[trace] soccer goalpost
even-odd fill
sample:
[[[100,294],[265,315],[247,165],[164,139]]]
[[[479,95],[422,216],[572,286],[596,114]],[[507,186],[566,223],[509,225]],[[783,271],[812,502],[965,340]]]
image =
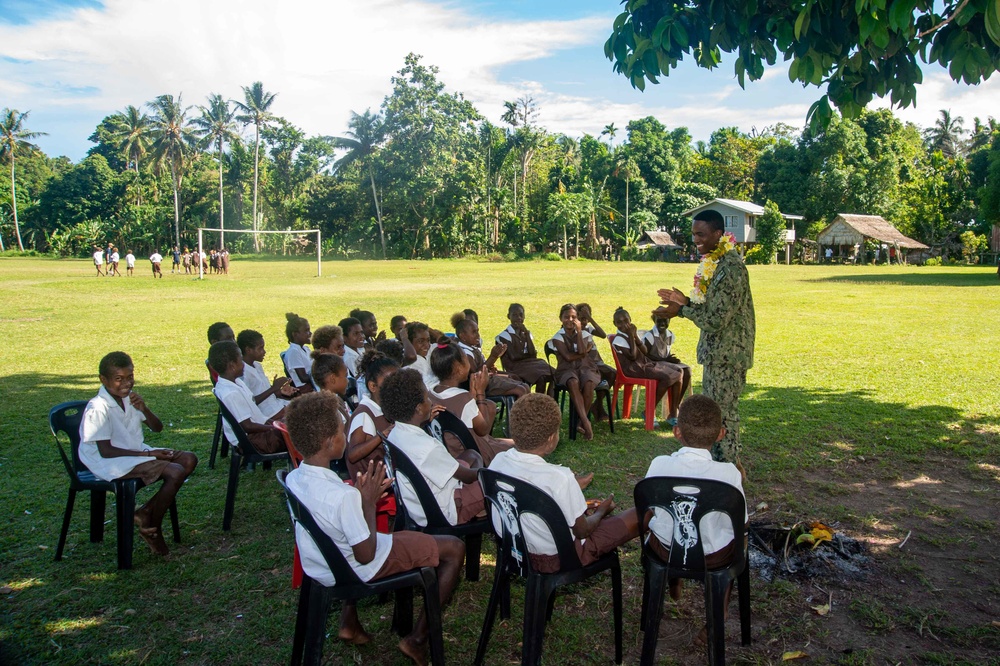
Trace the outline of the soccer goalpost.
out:
[[[234,229],[204,228],[198,227],[198,252],[200,257],[204,258],[203,245],[203,232],[234,233],[265,234],[284,234],[291,235],[316,234],[317,262],[317,277],[321,277],[322,273],[322,261],[321,232],[319,229],[298,230],[260,230]],[[203,279],[204,275],[203,265],[203,259],[198,262],[198,267],[199,279]]]

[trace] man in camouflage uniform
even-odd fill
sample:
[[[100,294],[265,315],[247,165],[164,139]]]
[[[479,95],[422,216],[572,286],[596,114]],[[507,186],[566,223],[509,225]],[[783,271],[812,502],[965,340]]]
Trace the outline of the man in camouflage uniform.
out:
[[[747,269],[739,253],[734,248],[722,256],[708,285],[704,303],[692,303],[682,291],[662,289],[658,292],[663,306],[656,312],[670,316],[679,316],[690,319],[701,331],[696,358],[703,367],[702,392],[717,402],[721,408],[726,436],[712,448],[714,460],[737,463],[740,450],[738,401],[745,384],[747,370],[752,367],[755,335],[755,314]],[[724,232],[724,219],[717,211],[707,210],[695,215],[691,235],[701,255],[714,251]]]

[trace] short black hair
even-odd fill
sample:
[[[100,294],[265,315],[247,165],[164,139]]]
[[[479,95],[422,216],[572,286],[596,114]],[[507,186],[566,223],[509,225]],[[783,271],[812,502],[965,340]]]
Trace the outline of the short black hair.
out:
[[[703,394],[694,394],[685,399],[680,405],[677,424],[686,445],[702,448],[710,448],[717,440],[722,427],[722,420],[721,409],[713,399]]]
[[[288,342],[292,342],[293,335],[299,331],[305,326],[308,326],[308,321],[294,313],[286,313],[286,335]]]
[[[236,342],[244,356],[247,349],[251,347],[256,347],[264,341],[263,335],[255,330],[249,329],[245,329],[238,334],[236,338]]]
[[[361,309],[355,309],[350,311],[348,316],[357,320],[364,326],[368,322],[376,318],[373,312]]]
[[[474,320],[478,325],[478,315],[476,311],[470,308],[466,308],[462,311],[468,319]]]
[[[350,329],[354,326],[363,326],[361,321],[354,317],[350,316],[341,320],[338,325],[342,330],[343,335],[346,337],[349,333]]]
[[[219,341],[221,332],[226,328],[231,328],[229,324],[220,321],[212,324],[208,327],[207,334],[209,343],[212,344]]]
[[[293,445],[305,457],[309,457],[319,452],[324,441],[339,434],[342,428],[340,413],[340,399],[335,395],[321,391],[306,394],[291,401],[286,408],[285,421]]]
[[[381,404],[385,417],[392,422],[405,421],[412,419],[417,409],[426,399],[426,391],[421,374],[413,369],[403,369],[384,380],[380,393]]]
[[[380,376],[391,369],[398,369],[401,364],[395,359],[390,357],[379,350],[372,350],[365,353],[361,358],[358,364],[359,375],[364,376],[366,384],[369,382],[376,382]],[[385,341],[378,343],[381,345]],[[398,341],[393,341],[398,345]]]
[[[707,209],[696,214],[693,218],[695,222],[699,221],[707,223],[713,230],[722,231],[726,230],[723,216],[717,211],[713,209]]]
[[[313,359],[310,371],[310,375],[317,386],[321,388],[325,385],[327,378],[331,375],[339,374],[341,370],[347,371],[346,365],[342,358],[338,355],[326,352],[320,352],[314,350],[311,355]]]
[[[465,311],[461,311],[452,315],[451,319],[451,323],[455,331],[456,335],[462,335],[473,326],[474,323],[478,325],[478,320],[475,319],[468,316]]]
[[[134,366],[132,359],[127,353],[120,351],[115,351],[107,354],[102,358],[99,364],[99,375],[110,379],[111,372],[116,369],[122,369]]]
[[[343,331],[340,326],[324,325],[313,332],[312,343],[314,349],[324,349],[328,348],[334,339],[343,337]]]
[[[209,349],[208,360],[209,364],[217,373],[221,374],[226,371],[229,365],[234,362],[242,359],[242,354],[240,348],[236,342],[232,341],[220,341],[213,344]]]
[[[385,356],[395,361],[398,365],[402,365],[404,357],[404,349],[402,343],[395,339],[391,338],[390,339],[382,340],[376,343],[375,350],[381,353]]]
[[[560,408],[553,398],[543,393],[531,393],[522,397],[515,402],[510,412],[510,430],[516,449],[524,451],[531,451],[536,450],[546,443],[553,434],[558,432],[562,421]]]
[[[429,327],[427,324],[420,322],[409,322],[406,327],[407,337],[412,342],[417,335],[422,332],[429,331]]]
[[[440,342],[431,351],[429,360],[432,372],[441,380],[445,380],[451,376],[454,370],[455,365],[465,356],[465,352],[451,339],[445,338]]]
[[[395,330],[398,325],[402,322],[407,321],[407,317],[403,315],[396,315],[391,318],[390,323],[390,330]]]

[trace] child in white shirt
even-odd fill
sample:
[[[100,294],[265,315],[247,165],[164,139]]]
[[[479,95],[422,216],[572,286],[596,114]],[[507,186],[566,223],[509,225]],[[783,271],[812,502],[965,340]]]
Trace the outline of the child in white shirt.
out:
[[[127,270],[127,275],[132,276],[134,271],[135,263],[136,259],[131,249],[129,249],[125,257]]]
[[[163,275],[161,269],[161,263],[163,259],[162,255],[159,254],[155,249],[150,258],[151,265],[152,267],[152,271],[154,278],[158,276],[162,279]]]
[[[213,390],[217,398],[223,403],[257,450],[262,453],[275,453],[286,450],[283,438],[278,430],[272,426],[273,419],[268,418],[260,409],[254,400],[254,395],[242,380],[245,367],[240,349],[236,342],[227,340],[214,343],[210,348],[208,358],[210,366],[218,373],[218,380]],[[228,421],[223,419],[224,433],[230,443],[237,443],[238,439]]]
[[[305,346],[311,341],[312,334],[308,320],[293,313],[286,313],[286,335],[290,347],[283,353],[283,360],[286,371],[295,387],[305,393],[313,390],[313,386],[309,371],[312,362],[309,349]]]
[[[265,341],[261,333],[248,329],[240,332],[235,340],[242,353],[245,366],[242,380],[254,395],[254,400],[266,417],[273,420],[282,419],[287,400],[294,396],[294,389],[290,384],[288,378],[275,376],[270,381],[261,363],[266,355]]]
[[[104,252],[98,247],[94,245],[93,259],[95,266],[97,270],[97,276],[103,276],[107,274],[103,271],[104,258]]]

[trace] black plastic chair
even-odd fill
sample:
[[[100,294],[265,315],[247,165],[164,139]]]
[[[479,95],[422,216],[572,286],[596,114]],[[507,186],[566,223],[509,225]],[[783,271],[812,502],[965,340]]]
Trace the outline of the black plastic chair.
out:
[[[237,439],[236,443],[231,444],[230,467],[226,494],[223,524],[223,531],[230,530],[234,511],[235,499],[238,487],[240,471],[244,462],[251,465],[276,461],[290,461],[290,454],[286,451],[267,454],[259,452],[249,439],[240,424],[232,415],[221,400],[216,397],[222,416],[229,425]]]
[[[491,531],[488,519],[476,519],[460,525],[451,525],[441,510],[425,479],[413,462],[391,442],[383,439],[386,450],[387,472],[393,479],[393,488],[396,499],[396,513],[393,531],[411,530],[434,535],[451,535],[464,539],[466,547],[466,580],[474,582],[480,579],[480,559],[482,547],[482,535]],[[401,473],[406,477],[417,496],[426,516],[427,526],[421,526],[415,522],[406,507],[401,494],[397,473]]]
[[[644,632],[641,665],[653,665],[665,593],[670,578],[687,578],[704,581],[708,637],[707,646],[709,665],[720,666],[725,664],[724,606],[726,591],[733,580],[738,580],[738,588],[742,645],[749,645],[751,640],[750,596],[745,523],[745,497],[735,486],[719,481],[679,477],[651,477],[640,481],[634,488],[635,505],[640,521],[640,539],[642,543],[642,561],[645,572],[641,625]],[[713,510],[726,514],[732,522],[737,539],[733,560],[724,567],[708,571],[700,531],[700,520]],[[674,524],[674,539],[669,549],[669,561],[664,561],[646,542],[646,515],[654,507],[670,513]],[[649,539],[658,538],[650,532]],[[678,542],[679,534],[684,541]]]
[[[533,485],[489,469],[480,469],[479,476],[491,514],[498,512],[502,528],[494,580],[474,663],[478,666],[483,662],[497,612],[509,590],[511,576],[515,573],[526,578],[525,605],[522,642],[522,666],[535,666],[541,659],[545,627],[553,612],[555,593],[558,587],[582,581],[606,570],[611,570],[615,640],[615,663],[622,664],[622,585],[620,563],[617,549],[586,566],[582,565],[562,511],[551,497]],[[534,570],[528,552],[521,521],[523,514],[532,514],[543,521],[553,536],[560,561],[560,570],[555,573],[541,573]]]
[[[217,456],[224,458],[228,456],[230,445],[224,434],[221,410],[217,410],[211,451],[209,461],[209,468],[214,470]],[[217,382],[217,376],[209,364],[207,359],[205,364],[209,371],[211,381],[213,389]],[[221,452],[219,449],[221,443]]]
[[[360,580],[337,546],[317,524],[309,511],[288,488],[285,480],[286,470],[277,470],[277,478],[285,493],[292,519],[304,527],[322,553],[336,581],[335,586],[325,586],[304,575],[300,592],[293,643],[291,665],[296,666],[304,661],[311,666],[321,664],[328,616],[333,600],[354,600],[396,591],[396,611],[394,615],[394,625],[399,635],[404,636],[412,632],[413,614],[413,587],[418,586],[423,589],[426,616],[428,623],[431,658],[433,664],[443,666],[444,655],[438,582],[435,568],[425,567],[365,583]]]
[[[605,400],[610,432],[614,435],[614,413],[611,400],[611,388],[606,381],[602,380],[595,387],[595,399],[599,400],[603,398]],[[570,440],[575,440],[577,436],[577,428],[579,424],[579,415],[569,398],[568,421],[568,435]],[[554,398],[559,404],[561,410],[565,409],[569,393],[568,387],[558,383],[553,379]],[[547,361],[551,364],[551,357],[557,353],[550,340],[546,342],[544,349]]]
[[[481,453],[476,440],[473,434],[461,419],[449,412],[443,411],[425,425],[423,430],[443,443],[445,434],[451,434],[457,438],[465,449]]]
[[[59,539],[54,560],[61,561],[77,493],[89,491],[91,496],[90,513],[90,542],[103,542],[106,493],[114,492],[116,500],[117,559],[119,569],[130,569],[132,565],[134,534],[133,516],[135,509],[137,491],[146,485],[141,479],[124,479],[105,481],[95,476],[79,459],[80,425],[87,401],[68,401],[55,406],[49,411],[49,424],[70,481],[70,486]],[[180,543],[180,530],[175,500],[169,507],[174,543]],[[59,438],[60,431],[69,439],[70,455],[67,454]]]

